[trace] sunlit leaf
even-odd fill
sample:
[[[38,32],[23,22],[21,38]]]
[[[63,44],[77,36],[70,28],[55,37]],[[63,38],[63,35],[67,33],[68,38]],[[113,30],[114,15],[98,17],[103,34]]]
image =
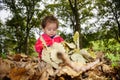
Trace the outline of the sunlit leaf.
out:
[[[79,50],[79,32],[75,32],[74,37],[73,35],[73,40]]]
[[[86,62],[86,61],[81,54],[73,54],[72,53],[71,58],[74,62],[79,62],[85,64]]]
[[[69,48],[73,49],[76,48],[76,47],[74,43],[70,43],[66,42],[66,44]]]

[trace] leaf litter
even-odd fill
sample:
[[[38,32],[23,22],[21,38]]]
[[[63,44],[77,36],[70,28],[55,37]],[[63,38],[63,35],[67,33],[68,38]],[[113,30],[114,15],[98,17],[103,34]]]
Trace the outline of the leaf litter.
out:
[[[56,43],[51,46],[52,47],[47,47],[45,43],[43,38],[41,38],[44,46],[45,46],[42,52],[42,58],[41,62],[37,57],[33,57],[23,54],[8,55],[7,54],[6,59],[4,59],[0,57],[0,79],[5,80],[6,77],[10,79],[8,80],[111,80],[115,80],[119,79],[118,74],[118,73],[115,68],[111,67],[111,65],[109,64],[107,64],[107,60],[104,58],[104,54],[103,52],[99,52],[97,53],[93,52],[91,53],[84,49],[80,49],[78,48],[79,44],[78,41],[79,35],[80,34],[76,33],[75,34],[73,37],[74,43],[62,42],[64,43]]]

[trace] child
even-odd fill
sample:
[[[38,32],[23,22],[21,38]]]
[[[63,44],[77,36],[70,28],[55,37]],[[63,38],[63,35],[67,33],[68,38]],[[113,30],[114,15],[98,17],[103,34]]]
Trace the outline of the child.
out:
[[[63,38],[57,35],[56,35],[58,27],[59,22],[58,22],[57,18],[56,18],[52,15],[48,16],[46,16],[43,20],[41,25],[43,29],[43,32],[45,32],[41,35],[45,41],[48,47],[49,47],[50,45],[51,47],[54,42],[61,43],[63,40],[64,42]],[[40,39],[39,37],[35,44],[35,48],[39,55],[39,59],[40,58],[42,57],[42,53],[41,55],[43,49],[43,45],[41,40]]]

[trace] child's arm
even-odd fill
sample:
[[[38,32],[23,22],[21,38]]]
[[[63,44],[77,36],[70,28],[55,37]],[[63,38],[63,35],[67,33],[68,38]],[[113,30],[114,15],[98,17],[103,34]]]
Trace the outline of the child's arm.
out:
[[[41,40],[40,39],[39,37],[35,44],[35,49],[37,53],[38,53],[40,58],[41,58],[41,54],[42,56],[41,52],[42,54],[43,45]]]

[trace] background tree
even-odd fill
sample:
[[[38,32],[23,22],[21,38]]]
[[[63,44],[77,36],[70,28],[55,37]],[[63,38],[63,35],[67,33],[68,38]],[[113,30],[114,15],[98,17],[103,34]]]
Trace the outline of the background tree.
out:
[[[12,48],[10,50],[12,49],[16,52],[20,53],[22,52],[27,54],[33,51],[33,45],[35,42],[35,36],[33,35],[36,29],[35,28],[39,27],[40,24],[43,17],[49,14],[54,14],[59,19],[61,28],[62,27],[65,27],[65,29],[71,28],[72,31],[73,29],[73,34],[72,32],[69,34],[60,32],[63,37],[65,37],[65,40],[69,40],[72,39],[72,34],[73,36],[74,32],[78,31],[80,35],[80,48],[82,48],[88,46],[89,42],[93,40],[104,39],[109,40],[107,39],[115,38],[118,42],[119,40],[119,15],[119,1],[117,0],[111,0],[113,1],[107,0],[101,0],[103,1],[97,0],[92,1],[90,0],[61,0],[55,1],[57,0],[51,0],[51,2],[44,0],[33,0],[35,1],[29,0],[3,0],[3,1],[6,6],[11,12],[12,16],[7,21],[3,31],[6,38],[4,41],[5,43],[4,45],[9,46],[9,44],[13,44]],[[96,22],[92,23],[92,20],[90,20],[95,18],[96,20]],[[9,48],[9,47],[5,49],[9,51]],[[89,30],[92,28],[94,28],[93,30]]]
[[[0,19],[0,30],[1,28],[0,33],[0,53],[2,53],[2,44],[3,46],[2,37],[2,23]]]
[[[90,0],[60,0],[56,2],[53,3],[55,4],[46,5],[46,8],[48,8],[48,10],[53,11],[51,12],[56,11],[53,13],[57,13],[56,15],[61,19],[64,21],[62,25],[63,26],[67,27],[68,29],[69,25],[72,29],[74,33],[75,32],[78,31],[80,35],[80,48],[82,48],[84,44],[82,40],[83,39],[83,35],[82,31],[83,33],[82,29],[83,31],[82,26],[82,24],[93,16],[93,12],[92,11],[94,8],[93,4],[92,6],[92,1]]]
[[[31,43],[32,45],[31,40],[34,40],[35,42],[35,38],[32,31],[31,32],[32,28],[39,26],[40,22],[38,18],[36,18],[36,14],[37,16],[39,12],[39,7],[40,7],[38,3],[42,0],[3,0],[4,4],[6,4],[6,7],[11,10],[12,15],[11,19],[8,19],[6,23],[7,27],[5,28],[9,30],[8,32],[10,36],[9,37],[8,35],[9,39],[14,40],[15,44],[16,42],[16,47],[14,48],[15,52],[21,53],[22,52],[28,54],[30,51],[29,52],[30,48],[30,47],[34,48],[31,46],[30,45]],[[10,37],[11,36],[13,37]]]
[[[118,0],[105,0],[99,1],[101,0],[96,0],[96,6],[97,4],[96,8],[99,12],[98,11],[99,15],[98,13],[99,17],[98,16],[99,20],[100,25],[101,23],[101,28],[99,29],[103,32],[101,32],[101,36],[103,37],[103,33],[106,35],[104,35],[107,40],[108,37],[108,39],[112,38],[116,39],[120,44],[120,8],[119,4],[120,6],[120,1]]]

